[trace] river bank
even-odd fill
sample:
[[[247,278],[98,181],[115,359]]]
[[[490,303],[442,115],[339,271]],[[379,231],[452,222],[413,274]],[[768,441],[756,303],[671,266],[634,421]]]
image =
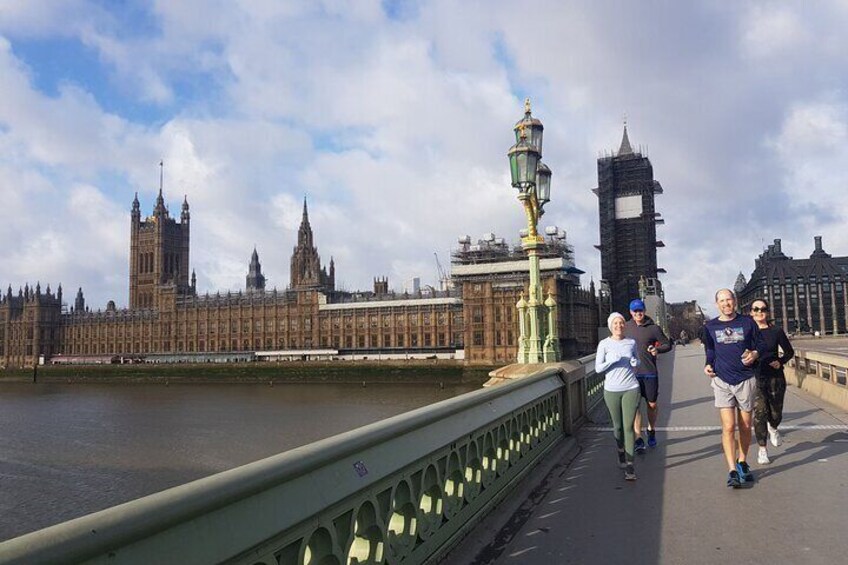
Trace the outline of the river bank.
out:
[[[467,366],[454,362],[423,360],[364,362],[316,362],[197,364],[152,364],[53,366],[41,366],[37,368],[37,381],[48,383],[163,383],[231,384],[340,383],[366,384],[399,383],[440,384],[477,383],[481,384],[488,379],[488,373],[497,367],[481,366]],[[33,382],[34,369],[7,369],[0,371],[0,384],[7,382]]]

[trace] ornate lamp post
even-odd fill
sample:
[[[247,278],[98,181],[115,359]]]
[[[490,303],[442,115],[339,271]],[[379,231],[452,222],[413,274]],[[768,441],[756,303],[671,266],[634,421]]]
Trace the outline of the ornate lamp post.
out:
[[[544,243],[544,238],[538,234],[538,222],[544,211],[544,206],[550,199],[551,170],[541,161],[542,149],[543,125],[539,120],[532,117],[529,97],[525,102],[525,117],[515,125],[516,143],[508,152],[512,186],[518,190],[518,199],[523,205],[527,219],[527,234],[521,238],[522,244],[528,255],[530,266],[530,282],[527,300],[522,296],[518,304],[520,332],[518,363],[554,362],[559,360],[558,341],[555,328],[556,320],[555,306],[549,310],[546,304],[555,302],[550,296],[544,301],[541,288],[538,250]]]

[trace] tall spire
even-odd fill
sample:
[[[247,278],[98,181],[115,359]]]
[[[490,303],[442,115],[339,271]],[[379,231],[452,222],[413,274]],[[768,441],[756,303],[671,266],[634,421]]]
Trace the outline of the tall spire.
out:
[[[633,154],[632,146],[631,146],[628,135],[626,117],[624,123],[624,127],[623,136],[619,150],[618,155],[628,155]]]
[[[258,253],[254,245],[254,248],[249,266],[249,271],[246,280],[246,287],[247,291],[261,291],[265,289],[265,284],[266,280],[261,271],[261,265],[259,261]]]
[[[309,221],[307,203],[306,197],[304,196],[302,219],[302,221],[298,231],[298,247],[313,248],[313,235]]]

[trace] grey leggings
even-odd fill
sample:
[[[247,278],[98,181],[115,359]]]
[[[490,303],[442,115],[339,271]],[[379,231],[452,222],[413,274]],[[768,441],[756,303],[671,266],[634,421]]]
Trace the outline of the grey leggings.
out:
[[[619,451],[624,449],[627,463],[633,463],[635,435],[633,427],[636,412],[638,408],[640,399],[640,391],[638,387],[627,391],[620,392],[604,391],[604,399],[609,411],[612,420],[614,437]]]

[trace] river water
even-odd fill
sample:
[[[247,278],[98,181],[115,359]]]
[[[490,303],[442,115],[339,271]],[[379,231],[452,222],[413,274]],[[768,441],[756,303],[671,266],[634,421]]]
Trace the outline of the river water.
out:
[[[229,385],[179,385],[143,384],[105,385],[0,383],[0,541],[253,461],[478,388],[475,384],[451,385],[400,384],[358,385],[341,384]]]

